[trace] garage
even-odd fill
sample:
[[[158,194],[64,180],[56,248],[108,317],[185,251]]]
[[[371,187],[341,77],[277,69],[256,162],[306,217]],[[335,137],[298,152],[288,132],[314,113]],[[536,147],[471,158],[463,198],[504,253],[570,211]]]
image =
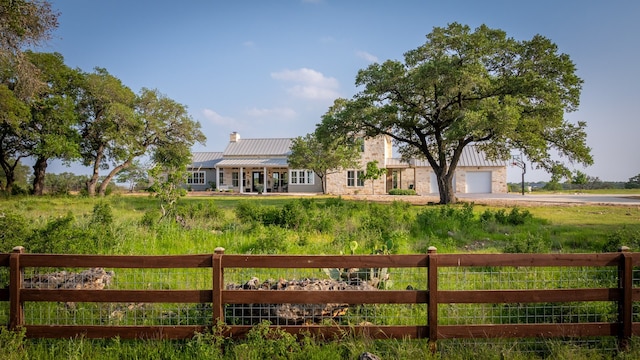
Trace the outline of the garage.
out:
[[[492,175],[491,171],[476,171],[472,172],[466,172],[466,193],[492,193]]]

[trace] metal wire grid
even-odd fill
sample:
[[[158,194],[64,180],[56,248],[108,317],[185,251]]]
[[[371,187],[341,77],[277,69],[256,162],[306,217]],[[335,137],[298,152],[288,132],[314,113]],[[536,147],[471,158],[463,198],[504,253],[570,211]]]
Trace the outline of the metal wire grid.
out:
[[[213,323],[211,304],[157,303],[87,303],[25,302],[25,325],[32,325],[154,325],[158,326],[187,325],[209,325]]]
[[[230,324],[252,325],[266,320],[279,325],[323,324],[356,325],[426,325],[427,304],[335,304],[228,304],[225,308],[225,321]],[[378,291],[393,290],[426,290],[427,268],[409,268],[369,269],[287,269],[226,268],[224,276],[227,289],[259,288],[264,290],[278,286],[278,283],[298,284],[319,281],[326,285],[325,290],[332,288],[342,288],[348,284],[360,285],[364,282],[378,285],[373,289]],[[370,274],[383,274],[384,281],[372,280]],[[318,285],[316,289],[320,290],[324,286]],[[328,279],[334,282],[327,283]]]
[[[438,290],[519,290],[577,288],[612,288],[618,286],[618,275],[616,267],[455,267],[438,268]],[[438,309],[439,323],[443,325],[493,324],[559,323],[614,322],[617,318],[617,302],[587,302],[553,303],[505,304],[441,304]]]
[[[640,287],[640,267],[634,267],[632,271],[632,280],[633,288],[637,288]],[[636,322],[640,322],[640,302],[637,301],[633,303],[632,310],[633,321]]]
[[[76,268],[57,269],[53,268],[25,268],[23,287],[32,288],[102,289],[135,290],[204,290],[212,288],[212,272],[211,268],[128,269]]]
[[[159,303],[132,303],[24,302],[25,324],[30,325],[207,325],[212,323],[212,316],[211,304]],[[207,290],[212,288],[212,272],[211,268],[169,269],[107,269],[95,268],[89,269],[69,268],[65,269],[43,268],[26,268],[24,276],[23,288],[76,289],[158,290]]]
[[[519,290],[572,288],[572,289],[601,287],[606,288],[617,287],[618,276],[617,268],[613,267],[439,267],[438,272],[438,290],[501,290],[510,289]]]

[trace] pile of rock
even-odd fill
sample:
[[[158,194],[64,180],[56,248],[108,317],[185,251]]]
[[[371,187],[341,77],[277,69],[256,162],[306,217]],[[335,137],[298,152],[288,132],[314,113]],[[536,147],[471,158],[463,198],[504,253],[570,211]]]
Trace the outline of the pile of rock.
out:
[[[92,268],[79,273],[63,271],[43,274],[37,274],[29,278],[23,279],[23,288],[28,289],[77,289],[100,290],[111,284],[111,281],[114,275],[114,271],[106,271],[102,268]]]
[[[278,325],[294,325],[318,323],[328,319],[334,320],[346,314],[350,305],[341,303],[317,304],[286,304],[228,304],[226,314],[228,321],[245,325],[253,325],[265,320]],[[241,285],[229,284],[226,290],[271,290],[294,291],[312,291],[377,290],[377,288],[364,281],[344,281],[325,279],[277,280],[267,280],[261,283],[259,279],[255,277]]]

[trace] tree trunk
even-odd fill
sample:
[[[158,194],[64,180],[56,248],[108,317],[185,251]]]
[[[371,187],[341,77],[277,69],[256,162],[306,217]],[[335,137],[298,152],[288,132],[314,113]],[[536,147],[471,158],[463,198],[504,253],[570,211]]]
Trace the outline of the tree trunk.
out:
[[[4,189],[7,194],[11,194],[12,192],[13,186],[15,182],[15,174],[13,170],[8,171],[7,172],[5,168],[5,172],[6,184],[4,188]]]
[[[325,194],[325,189],[326,187],[325,182],[326,176],[324,175],[318,175],[321,181],[321,184],[322,194]]]
[[[43,157],[38,157],[33,167],[34,174],[34,178],[32,184],[33,185],[32,194],[39,196],[43,195],[44,188],[45,184],[45,180],[46,170],[48,165],[47,163],[47,159]]]
[[[20,158],[17,158],[14,162],[12,166],[9,159],[3,154],[2,159],[0,159],[0,165],[5,175],[6,182],[6,186],[4,187],[4,191],[8,194],[12,193],[13,186],[15,182],[15,170],[19,162]]]
[[[100,145],[96,151],[96,155],[95,160],[93,166],[93,172],[90,178],[86,183],[88,196],[96,196],[96,188],[99,178],[99,172],[100,166],[103,156],[104,149],[104,145]]]
[[[98,192],[99,196],[105,196],[107,187],[111,180],[121,171],[129,167],[132,163],[133,159],[129,159],[122,164],[114,168],[103,180],[99,187]]]
[[[440,204],[446,205],[447,204],[456,204],[455,190],[452,183],[453,178],[452,174],[451,176],[443,174],[437,174],[436,172],[437,177],[437,181],[439,189],[440,200]]]

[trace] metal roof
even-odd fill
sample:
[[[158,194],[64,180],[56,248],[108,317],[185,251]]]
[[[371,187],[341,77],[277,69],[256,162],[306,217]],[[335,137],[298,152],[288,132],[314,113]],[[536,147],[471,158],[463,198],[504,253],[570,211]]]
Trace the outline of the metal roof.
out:
[[[224,157],[233,156],[251,157],[254,156],[268,157],[279,156],[286,156],[290,153],[290,149],[292,140],[291,138],[273,138],[271,139],[241,139],[237,141],[233,141],[229,143],[223,153]]]
[[[217,163],[217,167],[288,167],[287,158],[253,158],[249,159],[245,158],[236,158],[232,159],[225,159]]]
[[[192,163],[189,168],[214,168],[216,164],[222,160],[223,154],[222,152],[192,152]]]
[[[459,161],[457,167],[500,167],[508,165],[506,161],[498,160],[491,160],[487,159],[485,154],[474,145],[472,144],[464,147]],[[430,167],[430,165],[426,159],[415,159],[415,167]]]

